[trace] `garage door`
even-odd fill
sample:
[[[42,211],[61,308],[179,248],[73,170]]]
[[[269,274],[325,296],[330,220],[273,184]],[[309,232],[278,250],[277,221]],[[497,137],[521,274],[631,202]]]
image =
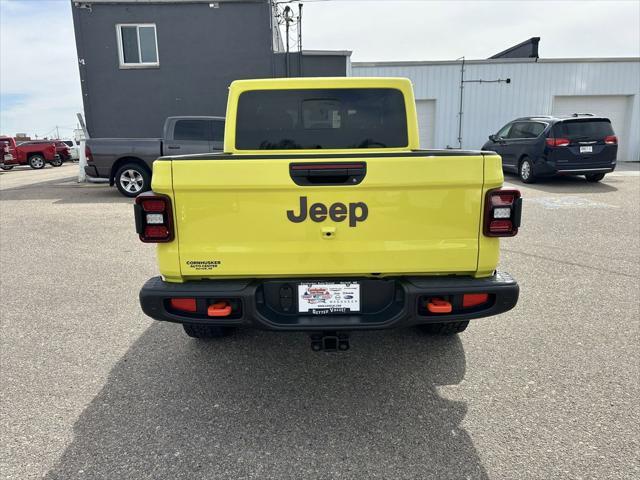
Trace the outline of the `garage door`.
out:
[[[621,96],[555,96],[553,104],[553,115],[561,115],[577,113],[592,113],[598,115],[607,117],[611,120],[613,128],[619,139],[618,160],[628,160],[627,155],[629,151],[628,114],[630,110],[631,100],[631,96],[619,95]]]
[[[434,148],[434,138],[435,130],[434,126],[435,120],[435,100],[417,100],[416,103],[419,131],[420,148],[426,149],[430,148]]]

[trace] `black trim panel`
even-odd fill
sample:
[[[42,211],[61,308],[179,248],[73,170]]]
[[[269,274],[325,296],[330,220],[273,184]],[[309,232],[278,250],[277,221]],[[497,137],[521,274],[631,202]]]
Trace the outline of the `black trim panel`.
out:
[[[233,325],[280,331],[359,330],[385,329],[432,323],[468,320],[496,315],[512,309],[518,301],[520,287],[508,273],[496,272],[492,277],[478,279],[467,277],[399,277],[371,278],[343,277],[316,279],[293,278],[268,279],[214,280],[191,281],[180,284],[163,282],[160,276],[147,281],[140,291],[140,303],[145,314],[157,320],[179,323],[194,323],[208,325]],[[361,295],[374,297],[379,304],[372,304],[370,299],[363,303],[363,311],[359,313],[320,315],[300,314],[288,309],[295,306],[274,301],[273,289],[308,281],[350,281],[362,281],[363,289]],[[237,318],[224,320],[204,316],[200,317],[168,311],[166,307],[167,299],[185,297],[210,300],[221,299],[240,302],[242,314]],[[455,311],[451,314],[425,315],[420,313],[419,303],[426,297],[437,296],[459,296],[465,293],[488,293],[493,300],[485,306],[467,311]]]
[[[175,156],[162,156],[155,161],[205,160],[245,160],[268,159],[283,159],[287,160],[298,159],[342,159],[365,158],[420,157],[444,157],[467,156],[478,156],[488,154],[493,154],[493,152],[469,150],[415,150],[407,152],[386,153],[388,152],[336,153],[320,154],[312,153],[305,154],[284,152],[277,154],[246,154],[211,153]]]

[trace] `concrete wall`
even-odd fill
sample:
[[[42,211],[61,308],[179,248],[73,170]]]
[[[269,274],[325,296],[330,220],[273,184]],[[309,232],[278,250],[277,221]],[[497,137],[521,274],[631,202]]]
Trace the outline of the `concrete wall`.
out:
[[[465,66],[465,80],[480,79],[489,80],[510,78],[512,83],[465,83],[462,131],[462,148],[478,149],[483,145],[489,134],[496,133],[498,129],[509,121],[520,116],[551,114],[553,110],[554,98],[560,96],[626,96],[629,107],[626,116],[626,125],[614,125],[617,134],[625,144],[625,157],[619,160],[640,160],[640,58],[624,59],[507,59],[485,60],[467,62]],[[436,148],[457,147],[461,62],[384,62],[380,63],[352,63],[352,75],[359,76],[407,77],[413,81],[417,100],[435,100],[435,130],[432,144]]]

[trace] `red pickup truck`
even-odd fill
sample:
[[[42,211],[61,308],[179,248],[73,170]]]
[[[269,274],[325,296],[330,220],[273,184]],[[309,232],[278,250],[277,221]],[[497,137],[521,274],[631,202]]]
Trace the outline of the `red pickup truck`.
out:
[[[6,151],[0,159],[0,167],[4,170],[10,170],[16,165],[28,165],[34,169],[40,169],[44,167],[47,162],[53,166],[58,167],[62,165],[63,159],[57,152],[54,141],[48,142],[25,142],[17,144],[13,137],[0,137],[0,144],[7,145],[2,149]]]

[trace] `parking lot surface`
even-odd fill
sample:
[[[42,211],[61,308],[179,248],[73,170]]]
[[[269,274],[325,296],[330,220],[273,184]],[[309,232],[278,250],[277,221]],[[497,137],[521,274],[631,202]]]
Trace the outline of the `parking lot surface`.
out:
[[[609,176],[600,184],[587,184],[583,178],[556,179],[526,187],[510,176],[507,183],[522,190],[525,201],[522,232],[515,238],[503,240],[501,268],[513,274],[521,286],[521,300],[513,312],[474,322],[462,335],[452,338],[430,337],[412,330],[352,334],[352,351],[339,354],[314,354],[305,335],[246,331],[221,341],[201,342],[186,337],[179,326],[154,322],[143,315],[137,302],[138,289],[156,270],[153,246],[140,244],[134,231],[132,203],[107,186],[75,183],[77,165],[39,171],[21,169],[0,173],[1,389],[0,477],[8,479],[158,479],[225,478],[290,479],[308,478],[383,479],[627,479],[640,477],[639,432],[640,179],[636,166]]]

